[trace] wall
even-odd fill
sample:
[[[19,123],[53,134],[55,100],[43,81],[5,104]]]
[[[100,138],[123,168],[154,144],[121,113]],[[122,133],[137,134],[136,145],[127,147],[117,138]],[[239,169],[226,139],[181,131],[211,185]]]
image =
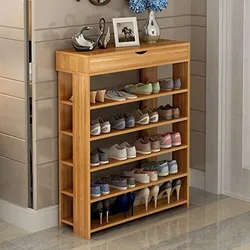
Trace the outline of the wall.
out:
[[[9,0],[1,0],[0,5],[1,12],[0,19],[0,115],[1,119],[0,126],[0,198],[13,203],[23,206],[28,206],[28,166],[27,162],[26,127],[27,119],[26,121],[25,86],[25,75],[24,24],[24,2],[19,0],[7,1]]]
[[[205,147],[206,129],[205,125],[206,117],[206,0],[192,0],[191,15],[191,57],[192,61],[191,66],[191,167],[198,170],[205,171]]]
[[[37,209],[58,203],[58,186],[57,177],[58,173],[57,126],[57,75],[55,69],[55,51],[61,49],[70,47],[70,43],[72,35],[81,29],[82,25],[89,25],[93,26],[92,35],[97,35],[97,24],[100,17],[104,16],[111,26],[112,17],[131,16],[136,15],[130,11],[125,0],[114,0],[108,5],[104,7],[98,7],[91,5],[88,1],[78,2],[74,0],[35,0],[32,7],[33,11],[33,79],[33,139],[34,163],[33,167],[34,177],[34,208]],[[162,32],[162,37],[172,39],[191,41],[195,43],[192,47],[192,95],[193,100],[191,104],[192,108],[192,119],[197,122],[192,122],[192,142],[193,146],[200,145],[191,153],[196,155],[192,159],[192,165],[197,168],[204,170],[204,164],[205,160],[204,153],[204,135],[205,105],[204,103],[205,89],[205,16],[204,1],[184,0],[169,0],[169,9],[157,15]],[[171,71],[168,66],[159,68],[159,78],[171,77]],[[138,20],[139,28],[141,30],[146,20],[147,14],[144,13],[137,16]],[[136,74],[127,75],[126,80],[129,82],[136,78]],[[95,84],[99,85],[99,83],[95,78]],[[108,77],[102,80],[107,82]],[[199,154],[195,153],[198,147]],[[119,76],[114,79],[122,79]],[[57,10],[60,5],[60,11]],[[43,17],[46,12],[46,18]]]

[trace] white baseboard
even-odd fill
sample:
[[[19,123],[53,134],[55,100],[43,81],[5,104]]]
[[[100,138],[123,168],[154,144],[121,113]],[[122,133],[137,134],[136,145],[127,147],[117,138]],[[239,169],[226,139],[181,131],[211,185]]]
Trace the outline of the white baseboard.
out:
[[[205,190],[205,172],[199,170],[193,169],[191,167],[190,172],[190,186],[203,190]]]
[[[31,232],[36,232],[53,227],[58,226],[58,205],[48,207],[43,209],[35,210],[28,208],[24,208],[5,201],[0,199],[0,219],[1,219],[18,227]]]

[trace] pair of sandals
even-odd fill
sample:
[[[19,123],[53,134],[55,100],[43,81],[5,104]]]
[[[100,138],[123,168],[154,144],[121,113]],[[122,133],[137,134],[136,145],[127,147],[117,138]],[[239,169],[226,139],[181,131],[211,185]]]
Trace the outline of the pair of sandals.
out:
[[[135,99],[138,97],[135,95],[131,94],[124,91],[112,90],[105,92],[105,99],[116,101],[125,101],[126,99],[131,100],[131,99]]]

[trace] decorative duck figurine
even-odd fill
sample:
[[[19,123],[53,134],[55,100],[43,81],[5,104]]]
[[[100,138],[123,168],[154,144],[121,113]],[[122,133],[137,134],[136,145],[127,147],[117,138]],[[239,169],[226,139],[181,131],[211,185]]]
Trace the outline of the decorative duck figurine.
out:
[[[110,40],[111,33],[110,32],[110,27],[108,26],[106,34],[105,35],[106,27],[106,22],[104,18],[101,18],[99,22],[100,34],[98,38],[97,43],[99,47],[99,48],[104,49],[106,49]]]
[[[83,27],[83,28],[80,33],[78,33],[72,37],[73,41],[72,42],[72,46],[76,49],[74,50],[81,51],[91,51],[95,48],[96,44],[96,42],[95,41],[90,39],[90,38],[85,37],[84,34],[85,31],[88,31],[93,28],[91,27]]]

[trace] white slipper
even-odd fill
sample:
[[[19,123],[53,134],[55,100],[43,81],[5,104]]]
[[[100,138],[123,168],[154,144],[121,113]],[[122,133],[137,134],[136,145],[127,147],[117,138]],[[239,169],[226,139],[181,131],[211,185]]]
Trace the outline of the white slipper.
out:
[[[117,95],[121,97],[125,97],[127,99],[135,99],[138,97],[135,95],[131,94],[124,91],[114,91]]]
[[[126,99],[126,98],[118,96],[115,92],[116,91],[107,91],[105,94],[105,99],[116,101],[125,101]]]

